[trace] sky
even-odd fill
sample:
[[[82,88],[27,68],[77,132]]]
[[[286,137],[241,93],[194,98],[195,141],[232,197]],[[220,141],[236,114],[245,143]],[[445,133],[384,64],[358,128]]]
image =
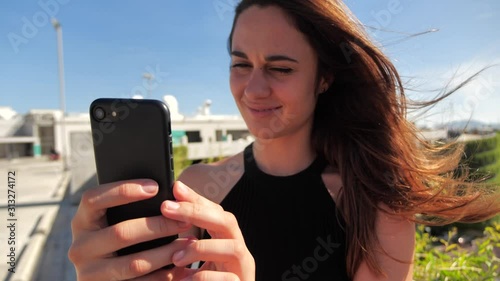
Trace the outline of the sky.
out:
[[[25,113],[32,109],[60,109],[56,31],[50,22],[51,17],[57,18],[63,29],[66,111],[72,113],[87,112],[92,100],[102,97],[131,97],[135,94],[141,94],[147,98],[160,99],[165,95],[174,95],[178,99],[180,112],[191,116],[206,99],[212,100],[212,114],[239,114],[230,93],[228,80],[230,60],[227,50],[227,40],[231,27],[237,0],[162,0],[126,1],[41,0],[37,1],[4,1],[0,6],[0,106],[9,106],[19,113]],[[422,100],[431,99],[448,85],[448,90],[480,69],[500,62],[500,0],[384,0],[374,1],[346,0],[346,4],[368,29],[372,37],[395,64],[407,87],[409,97]],[[432,124],[470,118],[489,123],[500,123],[500,65],[484,71],[481,76],[422,116],[414,114],[420,123]],[[146,90],[147,82],[142,76],[146,71],[155,74],[150,91]]]

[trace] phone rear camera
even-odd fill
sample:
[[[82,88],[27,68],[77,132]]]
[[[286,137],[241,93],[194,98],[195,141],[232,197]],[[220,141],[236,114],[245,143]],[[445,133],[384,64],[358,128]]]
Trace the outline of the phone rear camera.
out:
[[[97,120],[101,121],[100,120],[104,119],[105,115],[105,113],[104,109],[100,107],[96,107],[94,110],[94,116]]]

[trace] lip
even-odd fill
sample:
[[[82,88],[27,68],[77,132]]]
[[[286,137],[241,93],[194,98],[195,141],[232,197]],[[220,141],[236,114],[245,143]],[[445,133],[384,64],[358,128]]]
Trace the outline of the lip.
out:
[[[283,107],[281,106],[247,106],[248,109],[251,114],[256,117],[266,117],[272,115],[273,115]]]

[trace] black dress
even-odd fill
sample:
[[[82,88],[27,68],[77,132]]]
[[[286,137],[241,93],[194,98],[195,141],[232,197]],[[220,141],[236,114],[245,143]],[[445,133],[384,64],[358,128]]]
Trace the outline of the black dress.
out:
[[[301,280],[318,281],[332,280],[341,281],[348,280],[346,270],[346,251],[345,234],[342,227],[344,223],[340,215],[336,215],[336,206],[322,181],[321,174],[326,166],[326,162],[317,158],[308,168],[294,175],[283,177],[266,174],[258,168],[254,160],[251,143],[244,151],[244,174],[221,203],[222,208],[236,216],[247,246],[256,261],[256,280],[261,281],[267,280],[271,281],[284,280],[297,281]],[[205,238],[210,238],[209,234],[205,234]]]

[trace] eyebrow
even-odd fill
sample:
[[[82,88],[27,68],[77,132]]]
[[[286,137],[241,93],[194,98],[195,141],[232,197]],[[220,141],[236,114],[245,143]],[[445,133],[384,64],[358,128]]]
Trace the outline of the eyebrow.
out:
[[[267,62],[284,61],[288,61],[296,63],[298,63],[298,61],[294,59],[284,55],[270,55],[265,58]],[[247,59],[248,59],[248,56],[244,53],[240,51],[233,51],[232,50],[231,55],[242,58]]]

